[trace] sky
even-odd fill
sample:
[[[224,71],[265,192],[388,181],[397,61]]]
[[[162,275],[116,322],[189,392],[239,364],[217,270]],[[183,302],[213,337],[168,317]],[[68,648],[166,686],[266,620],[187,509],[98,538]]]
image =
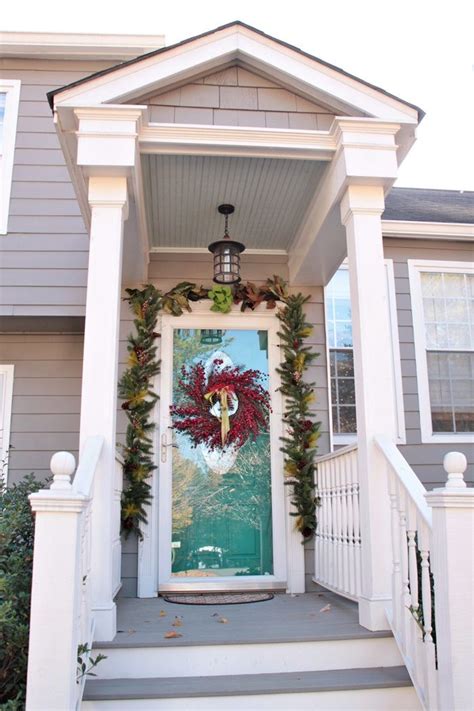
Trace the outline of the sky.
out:
[[[61,0],[21,0],[13,3],[6,0],[2,5],[0,31],[10,31],[165,34],[168,45],[237,19],[247,23],[275,37],[300,48],[422,108],[427,113],[418,130],[418,140],[401,167],[397,186],[474,190],[474,41],[474,1],[466,0],[294,0],[284,3],[279,0],[241,0],[237,3],[211,0],[181,0],[163,3],[158,0],[80,0],[75,4]]]

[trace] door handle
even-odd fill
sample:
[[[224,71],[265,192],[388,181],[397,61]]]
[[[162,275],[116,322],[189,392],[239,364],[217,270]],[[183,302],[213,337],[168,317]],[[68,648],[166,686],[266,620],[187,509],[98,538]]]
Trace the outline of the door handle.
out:
[[[170,443],[167,442],[167,435],[168,434],[164,433],[161,436],[161,445],[160,449],[161,453],[161,462],[164,463],[167,461],[167,456],[168,448],[171,447],[176,447],[177,449],[177,445],[173,444],[172,442]]]

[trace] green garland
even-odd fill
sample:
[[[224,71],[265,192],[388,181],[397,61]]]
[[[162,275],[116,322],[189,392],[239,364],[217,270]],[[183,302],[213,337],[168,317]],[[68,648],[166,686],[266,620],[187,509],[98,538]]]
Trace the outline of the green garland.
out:
[[[296,526],[303,536],[303,542],[310,540],[316,529],[316,506],[318,502],[314,490],[314,457],[320,424],[310,420],[310,404],[314,399],[312,383],[304,383],[302,375],[316,355],[304,342],[311,332],[311,325],[306,323],[303,307],[307,299],[300,294],[290,296],[283,280],[276,276],[260,288],[251,283],[240,284],[232,290],[228,287],[197,288],[192,282],[182,282],[165,294],[150,284],[141,289],[127,289],[127,300],[135,316],[134,323],[136,333],[128,338],[128,366],[118,384],[119,397],[124,400],[122,407],[129,421],[125,443],[122,447],[126,485],[122,495],[122,529],[127,536],[132,531],[142,538],[140,527],[147,519],[146,507],[151,501],[151,487],[148,480],[154,469],[152,432],[155,427],[151,415],[158,397],[152,389],[153,378],[160,373],[160,362],[156,357],[156,339],[161,335],[155,332],[158,315],[162,312],[176,316],[192,311],[191,303],[204,299],[212,300],[211,310],[226,313],[232,308],[232,303],[241,304],[241,310],[254,309],[263,301],[269,309],[275,308],[277,302],[283,302],[286,306],[277,314],[282,324],[280,334],[285,361],[278,370],[282,383],[280,389],[286,400],[284,419],[287,429],[287,436],[282,438],[285,457],[285,483],[293,486],[292,504],[295,508]]]
[[[285,483],[293,486],[292,504],[296,510],[290,513],[296,517],[296,527],[303,537],[303,543],[311,540],[316,530],[316,507],[319,502],[315,494],[314,476],[315,472],[314,460],[319,433],[320,423],[312,420],[311,404],[315,401],[314,384],[305,381],[302,376],[312,361],[318,356],[311,347],[303,344],[312,332],[312,326],[307,322],[303,308],[309,297],[298,294],[287,297],[285,308],[277,314],[282,324],[278,335],[281,339],[284,358],[282,365],[277,370],[281,378],[280,390],[285,398],[284,422],[287,428],[287,435],[281,438],[284,444],[282,450],[285,455],[284,467],[286,479]]]

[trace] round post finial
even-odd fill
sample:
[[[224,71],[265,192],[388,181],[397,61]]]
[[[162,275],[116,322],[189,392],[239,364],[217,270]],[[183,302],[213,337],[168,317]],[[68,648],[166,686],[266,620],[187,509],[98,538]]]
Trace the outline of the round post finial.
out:
[[[467,459],[463,453],[453,451],[446,454],[443,461],[443,466],[448,475],[448,477],[445,488],[453,489],[466,488],[466,484],[463,475],[467,467]]]
[[[71,481],[71,477],[75,470],[76,466],[75,458],[71,453],[64,451],[60,451],[53,455],[50,462],[50,468],[53,474],[53,482],[49,488],[53,490],[69,490],[72,488]]]

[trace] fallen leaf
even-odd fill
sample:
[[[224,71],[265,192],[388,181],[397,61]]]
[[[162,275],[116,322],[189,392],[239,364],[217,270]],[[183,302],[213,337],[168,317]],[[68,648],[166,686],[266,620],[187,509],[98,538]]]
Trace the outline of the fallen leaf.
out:
[[[219,617],[219,619],[217,621],[220,623],[227,623],[230,621],[225,617]]]
[[[176,616],[172,624],[173,627],[178,627],[182,626],[183,623],[181,618],[177,616]]]
[[[177,632],[173,630],[174,631],[169,631],[164,634],[164,638],[167,639],[179,638],[183,636],[182,634]]]
[[[161,617],[165,617],[167,614],[164,610],[160,610],[159,616]]]
[[[329,604],[328,603],[325,607],[321,608],[319,612],[327,612],[331,611],[331,605]]]

